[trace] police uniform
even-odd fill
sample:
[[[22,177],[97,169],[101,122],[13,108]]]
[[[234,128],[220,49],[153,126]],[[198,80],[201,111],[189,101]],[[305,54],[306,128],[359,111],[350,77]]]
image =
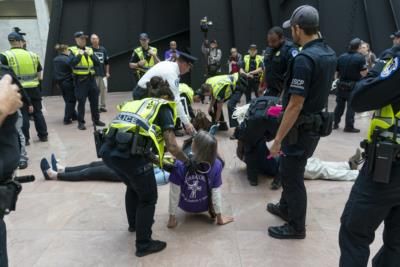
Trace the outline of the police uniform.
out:
[[[374,241],[375,231],[383,221],[384,222],[383,245],[371,262],[373,267],[392,267],[399,266],[400,262],[400,185],[399,136],[400,104],[399,100],[400,94],[399,88],[400,80],[400,47],[391,49],[386,55],[384,64],[378,63],[375,67],[378,71],[371,73],[365,78],[358,82],[351,96],[351,106],[357,112],[376,110],[372,119],[367,139],[364,143],[366,147],[366,160],[352,189],[341,218],[341,226],[339,236],[339,241],[341,253],[340,262],[340,267],[367,266],[369,255],[369,245]],[[390,147],[394,150],[383,151],[383,147]]]
[[[104,126],[100,119],[98,104],[99,104],[99,90],[94,79],[95,73],[94,65],[98,65],[99,63],[98,58],[94,54],[92,48],[88,47],[83,47],[73,46],[69,48],[71,52],[71,60],[70,62],[72,69],[74,80],[75,92],[75,96],[78,102],[78,128],[82,130],[86,129],[84,115],[85,117],[85,108],[86,100],[88,97],[90,105],[92,120],[95,125]],[[75,33],[75,39],[85,35],[81,32]],[[82,56],[79,52],[81,50],[88,50],[88,53],[85,52]]]
[[[138,82],[148,70],[156,64],[154,57],[149,53],[150,50],[154,51],[156,55],[158,51],[157,48],[150,46],[146,49],[145,50],[142,46],[138,46],[140,47],[135,48],[132,55],[130,62],[131,63],[137,63],[142,60],[146,61],[145,62],[144,66],[140,67],[136,70],[136,76]]]
[[[77,120],[76,103],[76,99],[74,89],[72,70],[70,65],[71,57],[64,54],[60,54],[53,59],[53,65],[54,69],[53,76],[54,74],[54,79],[61,90],[65,104],[64,119],[63,118],[64,124],[70,124],[72,120]]]
[[[260,55],[256,55],[253,57],[249,55],[245,55],[242,62],[241,67],[244,71],[246,73],[248,73],[255,70],[259,68],[264,68],[263,61],[263,57]],[[250,103],[251,99],[251,94],[254,92],[257,98],[258,96],[258,89],[260,81],[260,74],[254,76],[254,78],[248,78],[248,83],[247,88],[244,93],[245,93],[246,99],[246,103]]]
[[[102,147],[101,152],[104,163],[118,174],[127,186],[125,201],[126,201],[126,210],[130,229],[136,229],[136,247],[138,251],[145,250],[151,241],[152,232],[151,230],[154,219],[155,206],[157,201],[157,188],[153,168],[153,164],[148,156],[151,151],[159,156],[161,163],[163,158],[165,143],[163,137],[163,132],[167,130],[173,130],[176,119],[176,104],[173,102],[155,98],[144,98],[146,99],[127,102],[118,107],[120,112],[116,118],[110,123],[106,142]]]
[[[47,141],[48,136],[47,125],[42,112],[42,100],[41,91],[38,73],[42,71],[38,55],[22,48],[12,48],[0,54],[0,58],[1,64],[9,66],[14,72],[30,99],[31,104],[33,107],[33,111],[32,115],[34,120],[35,127],[40,141]],[[29,114],[29,107],[27,102],[24,102],[24,105],[21,110],[23,117],[23,124],[22,129],[27,143],[29,143],[30,138],[29,127],[30,129]],[[11,33],[9,36],[9,40],[20,41],[24,39],[16,33]]]
[[[323,110],[326,105],[336,66],[336,56],[334,51],[321,39],[316,39],[305,44],[302,50],[294,59],[289,69],[289,76],[287,87],[284,93],[283,102],[284,110],[289,102],[291,95],[298,95],[305,98],[303,106],[298,121],[303,116],[314,116],[319,114]],[[280,212],[286,216],[290,227],[301,236],[305,236],[305,223],[306,217],[307,197],[304,182],[304,172],[307,161],[313,154],[318,144],[320,137],[317,129],[303,127],[298,129],[292,128],[291,132],[295,134],[295,138],[292,139],[290,132],[282,142],[282,151],[285,156],[281,158],[279,172],[282,183],[283,190],[279,204]],[[270,227],[269,231],[270,235],[275,237],[277,227]]]
[[[232,115],[236,106],[237,102],[239,102],[242,94],[241,88],[238,86],[239,82],[239,72],[231,75],[220,75],[212,77],[207,79],[205,83],[210,85],[212,89],[211,93],[215,100],[213,108],[212,121],[215,122],[215,117],[217,110],[217,106],[218,102],[225,102],[229,100],[228,107],[229,121],[231,127],[237,126],[237,122],[232,119]],[[222,109],[220,119],[221,125],[219,126],[223,129],[227,128]]]
[[[354,116],[355,114],[348,102],[350,94],[354,87],[356,82],[362,78],[360,72],[366,70],[367,68],[365,57],[361,54],[357,52],[350,51],[341,55],[338,59],[337,70],[339,77],[339,81],[337,85],[337,95],[336,100],[337,104],[334,112],[335,116],[334,124],[334,128],[338,128],[341,118],[344,112],[345,107],[347,101],[347,106],[345,127],[345,131],[349,131],[354,129]]]
[[[264,57],[264,64],[265,70],[264,75],[267,86],[267,90],[265,93],[266,96],[278,96],[282,93],[284,84],[285,76],[287,72],[290,61],[298,54],[298,50],[296,46],[292,42],[285,40],[280,47],[276,49],[272,48],[267,48]]]

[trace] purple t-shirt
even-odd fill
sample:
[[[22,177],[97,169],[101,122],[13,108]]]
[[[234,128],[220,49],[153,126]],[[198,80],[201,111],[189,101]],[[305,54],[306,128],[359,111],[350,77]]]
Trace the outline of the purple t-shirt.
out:
[[[187,212],[191,212],[195,213],[208,211],[208,195],[207,191],[206,178],[204,174],[198,173],[195,175],[189,175],[187,172],[183,162],[176,160],[175,167],[171,173],[169,178],[171,182],[181,187],[181,193],[179,203],[179,207],[183,210]],[[211,189],[220,187],[222,184],[221,174],[222,172],[222,165],[221,160],[217,159],[208,174],[209,183]]]

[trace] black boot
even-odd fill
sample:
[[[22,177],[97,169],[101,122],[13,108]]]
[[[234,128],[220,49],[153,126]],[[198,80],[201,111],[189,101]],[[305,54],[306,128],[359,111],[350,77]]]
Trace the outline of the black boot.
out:
[[[136,256],[138,257],[142,257],[150,254],[159,252],[165,249],[167,245],[167,243],[162,241],[155,240],[151,240],[149,244],[145,249],[141,249],[136,251]]]

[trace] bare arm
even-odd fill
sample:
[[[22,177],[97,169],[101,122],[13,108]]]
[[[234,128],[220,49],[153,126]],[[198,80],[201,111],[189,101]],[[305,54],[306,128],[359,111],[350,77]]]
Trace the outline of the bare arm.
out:
[[[174,157],[183,162],[185,162],[189,159],[188,158],[184,153],[180,147],[178,146],[173,129],[169,129],[165,131],[164,131],[163,135],[166,145],[167,150],[171,153]]]
[[[223,104],[223,102],[217,102],[217,108],[215,117],[215,121],[218,122],[219,122],[222,112]]]
[[[108,77],[110,74],[110,66],[108,63],[106,66],[105,64],[106,74]]]

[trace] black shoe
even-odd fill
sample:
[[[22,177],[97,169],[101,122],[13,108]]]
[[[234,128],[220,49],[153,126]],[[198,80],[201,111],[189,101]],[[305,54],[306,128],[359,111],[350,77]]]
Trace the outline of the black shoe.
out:
[[[277,189],[281,188],[282,184],[280,179],[278,178],[273,178],[275,179],[271,182],[270,187],[271,190],[279,190]]]
[[[289,220],[288,215],[283,212],[280,207],[280,205],[279,203],[275,204],[271,203],[268,203],[267,206],[267,211],[274,215],[279,217],[285,221],[288,222]]]
[[[51,156],[51,166],[52,170],[56,172],[58,171],[57,166],[57,161],[54,153],[52,153]]]
[[[222,131],[228,131],[229,129],[226,122],[221,122],[219,126],[219,129],[217,130]]]
[[[105,108],[100,108],[99,110],[100,114],[102,112],[107,112],[107,109]]]
[[[349,133],[358,133],[361,131],[358,129],[353,127],[349,128],[351,127],[347,128],[347,127],[342,131]]]
[[[258,181],[256,180],[249,180],[250,185],[253,186],[257,186],[258,185]]]
[[[51,180],[51,179],[47,173],[47,170],[51,169],[50,168],[50,166],[47,160],[48,159],[42,158],[40,163],[40,167],[42,172],[45,179],[46,180]]]
[[[271,227],[268,228],[268,232],[271,237],[279,239],[303,239],[306,237],[306,233],[305,230],[301,231],[296,231],[293,227],[288,224],[285,224],[281,226]]]
[[[231,139],[229,140],[236,140],[236,139],[235,135],[231,135],[229,138]]]
[[[334,131],[335,130],[339,128],[339,125],[338,124],[334,124],[333,127]]]
[[[48,142],[48,137],[46,136],[44,137],[39,137],[39,141],[42,142]]]
[[[136,231],[136,229],[133,225],[133,227],[129,226],[128,231],[132,233]]]
[[[183,137],[185,134],[180,130],[175,130],[174,132],[176,137]]]
[[[162,241],[155,240],[151,240],[150,243],[146,249],[137,250],[136,252],[136,256],[138,257],[142,257],[150,254],[159,252],[165,249],[167,245],[167,243]]]
[[[24,160],[22,161],[20,161],[18,167],[20,170],[25,169],[28,167],[28,162]]]
[[[72,120],[67,120],[69,121],[64,121],[63,123],[64,125],[68,125],[72,124]]]
[[[95,120],[94,125],[98,126],[103,127],[106,125],[105,123],[99,120],[97,121],[96,122]]]
[[[28,140],[25,141],[25,146],[30,146],[30,141]]]
[[[83,123],[79,123],[78,125],[78,129],[81,130],[86,130],[85,124]]]

